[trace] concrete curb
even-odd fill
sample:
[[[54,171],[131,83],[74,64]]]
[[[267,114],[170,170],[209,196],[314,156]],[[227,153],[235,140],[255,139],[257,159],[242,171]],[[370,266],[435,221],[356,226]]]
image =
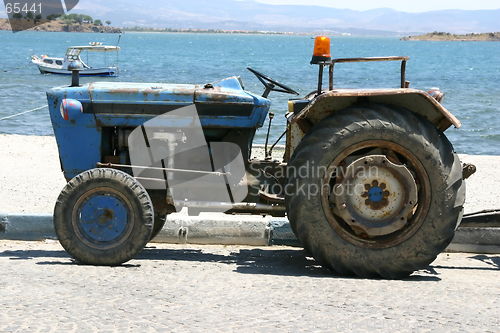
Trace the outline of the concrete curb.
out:
[[[163,228],[153,242],[164,243],[191,244],[213,244],[262,246],[277,245],[300,246],[292,231],[288,220],[284,218],[265,218],[258,216],[245,216],[207,213],[203,213],[198,216],[190,216],[180,213],[169,215]],[[46,239],[57,239],[53,227],[52,214],[18,214],[0,213],[0,239],[7,240],[39,241]],[[485,253],[494,254],[500,253],[500,228],[459,228],[452,242],[446,251],[455,252]]]
[[[45,239],[56,239],[53,224],[53,218],[52,214],[18,214],[0,213],[0,239],[33,241],[37,241]]]
[[[259,216],[241,216],[222,214],[212,214],[202,213],[198,216],[190,216],[178,213],[169,215],[164,226],[153,242],[203,244],[243,245],[262,246],[268,246],[271,242],[272,232],[267,219]]]
[[[500,254],[500,228],[459,228],[456,232],[452,243],[448,246],[447,251],[452,252],[466,252],[475,253],[496,254]]]

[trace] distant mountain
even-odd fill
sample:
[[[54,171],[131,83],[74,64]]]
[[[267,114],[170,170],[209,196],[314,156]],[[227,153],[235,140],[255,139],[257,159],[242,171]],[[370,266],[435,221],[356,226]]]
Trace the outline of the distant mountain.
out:
[[[386,8],[362,11],[303,5],[274,5],[262,4],[254,1],[218,0],[151,0],[138,2],[134,0],[81,0],[72,12],[89,14],[95,19],[108,20],[116,27],[187,28],[241,30],[248,30],[304,32],[313,32],[317,30],[334,33],[348,33],[360,35],[395,35],[418,34],[436,31],[441,31],[459,34],[500,31],[500,10],[478,10],[474,11],[458,10],[445,10],[416,13],[401,12]]]

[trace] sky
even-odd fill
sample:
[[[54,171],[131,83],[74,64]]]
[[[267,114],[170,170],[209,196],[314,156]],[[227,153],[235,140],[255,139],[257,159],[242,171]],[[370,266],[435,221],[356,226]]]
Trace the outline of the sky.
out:
[[[408,12],[422,12],[435,10],[452,9],[474,10],[495,9],[500,9],[500,0],[494,0],[415,0],[411,1],[397,0],[350,0],[348,1],[330,0],[256,0],[256,2],[279,5],[285,4],[304,5],[315,5],[328,7],[332,7],[340,9],[349,9],[362,11],[379,8],[391,8],[399,11]]]
[[[399,11],[408,12],[423,12],[437,10],[451,9],[474,10],[491,10],[500,9],[500,0],[416,0],[410,1],[406,0],[350,0],[346,1],[336,0],[235,0],[238,1],[253,1],[275,5],[284,5],[288,4],[297,5],[313,5],[343,9],[348,9],[362,11],[381,8],[391,8]],[[7,17],[3,5],[0,0],[0,17]]]

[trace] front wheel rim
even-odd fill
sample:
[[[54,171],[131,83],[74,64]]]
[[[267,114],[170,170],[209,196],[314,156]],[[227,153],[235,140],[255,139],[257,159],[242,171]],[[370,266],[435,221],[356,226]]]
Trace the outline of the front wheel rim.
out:
[[[125,242],[132,232],[134,221],[134,213],[130,202],[123,193],[111,188],[99,187],[86,192],[76,201],[72,214],[72,222],[76,235],[83,243],[92,248],[102,250],[106,250],[116,247]]]

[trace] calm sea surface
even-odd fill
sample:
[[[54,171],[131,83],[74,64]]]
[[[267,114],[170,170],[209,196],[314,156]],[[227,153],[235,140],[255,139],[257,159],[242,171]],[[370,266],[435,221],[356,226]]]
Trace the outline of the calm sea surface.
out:
[[[82,83],[94,81],[114,81],[181,83],[207,83],[235,75],[242,76],[246,89],[259,94],[263,92],[263,86],[245,67],[252,67],[288,85],[304,95],[314,90],[317,85],[317,66],[309,65],[314,40],[309,36],[248,35],[127,33],[122,35],[120,43],[119,64],[121,71],[119,78],[81,78]],[[411,87],[426,91],[437,86],[447,94],[443,104],[463,122],[461,130],[451,128],[445,132],[459,153],[500,155],[500,42],[404,42],[392,37],[332,37],[332,54],[333,58],[350,57],[404,55],[411,56],[407,66],[407,80],[411,81]],[[62,57],[69,46],[84,45],[94,41],[115,45],[119,35],[109,34],[24,32],[15,33],[0,30],[0,118],[37,108],[46,104],[45,92],[52,87],[70,84],[69,76],[42,75],[34,65],[29,65],[31,53]],[[335,67],[336,87],[399,87],[399,62],[389,63],[340,64]],[[53,135],[47,108],[21,116],[0,121],[0,133],[34,135]],[[276,116],[273,122],[273,138],[277,138],[285,128],[284,114],[287,108],[287,100],[290,95],[271,93],[272,109]],[[90,65],[110,64],[116,61],[116,55],[108,55],[107,59],[97,54],[90,57]],[[262,144],[265,140],[267,124],[257,133],[257,142]],[[10,70],[28,65],[22,69]]]

